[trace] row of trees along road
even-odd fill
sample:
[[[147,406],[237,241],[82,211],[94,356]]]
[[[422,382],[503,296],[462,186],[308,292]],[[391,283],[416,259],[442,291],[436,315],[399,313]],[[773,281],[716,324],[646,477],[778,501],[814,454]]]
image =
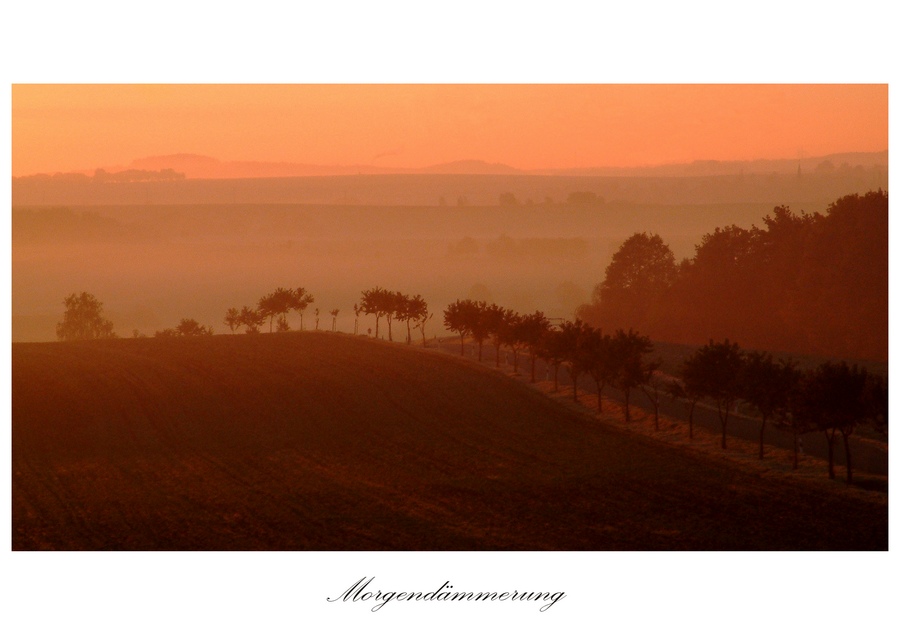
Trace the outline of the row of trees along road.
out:
[[[759,436],[759,459],[764,455],[764,434],[767,424],[771,422],[781,429],[790,431],[794,438],[794,469],[798,459],[798,440],[803,433],[822,432],[828,443],[828,474],[834,479],[834,446],[837,433],[842,435],[847,469],[847,483],[852,482],[852,464],[849,438],[858,426],[868,423],[881,432],[887,432],[888,391],[886,378],[870,374],[863,368],[843,362],[825,362],[814,368],[801,370],[790,360],[775,360],[770,354],[758,351],[744,351],[736,344],[726,340],[722,342],[711,341],[688,357],[682,366],[681,379],[669,382],[667,388],[669,393],[686,401],[689,408],[689,431],[693,433],[693,412],[698,400],[707,399],[714,404],[718,412],[722,432],[721,447],[726,448],[727,427],[729,416],[737,401],[741,400],[755,408],[760,419]]]
[[[538,358],[544,359],[554,370],[554,390],[558,391],[559,368],[565,365],[573,382],[573,399],[578,400],[578,377],[588,375],[594,379],[598,389],[598,411],[602,412],[602,389],[608,384],[617,387],[625,397],[624,413],[626,422],[630,421],[630,395],[638,388],[650,391],[654,387],[660,362],[646,360],[653,347],[651,340],[633,330],[618,330],[612,335],[605,334],[580,320],[563,322],[555,329],[541,311],[526,315],[522,315],[494,304],[467,299],[454,301],[444,312],[445,327],[459,335],[463,355],[466,337],[470,337],[478,346],[478,360],[482,360],[484,342],[490,339],[496,349],[496,366],[500,365],[500,348],[505,346],[512,352],[514,373],[518,373],[518,357],[521,350],[528,349],[531,360],[531,381],[535,382],[535,365]],[[657,427],[658,423],[658,395],[657,404]]]
[[[794,435],[794,469],[798,466],[800,435],[811,432],[823,432],[828,444],[828,474],[834,479],[834,447],[837,433],[841,433],[846,458],[848,483],[852,482],[850,438],[856,427],[868,422],[878,431],[887,432],[887,379],[846,363],[826,362],[815,368],[802,370],[791,360],[776,360],[770,353],[744,350],[728,340],[702,345],[683,362],[679,379],[660,372],[662,361],[650,358],[654,346],[650,338],[631,329],[606,334],[581,320],[566,321],[554,328],[540,310],[525,316],[492,304],[466,299],[453,302],[444,311],[445,327],[459,335],[461,356],[468,338],[477,345],[478,361],[483,361],[483,344],[490,339],[496,349],[496,366],[500,365],[500,347],[506,347],[512,352],[514,373],[518,373],[519,350],[528,349],[531,359],[531,381],[535,382],[535,363],[539,357],[553,368],[555,392],[559,390],[558,377],[560,367],[565,366],[573,383],[573,397],[577,402],[579,377],[592,377],[598,391],[598,412],[603,413],[603,390],[609,385],[622,392],[624,420],[629,423],[632,392],[644,392],[654,412],[654,426],[658,431],[661,395],[684,399],[688,408],[689,438],[693,438],[693,414],[699,401],[709,401],[717,410],[722,432],[721,447],[727,448],[727,422],[739,400],[754,408],[759,419],[759,459],[764,457],[765,428],[773,425]]]
[[[606,269],[604,280],[595,287],[591,302],[578,308],[577,317],[597,327],[641,327],[658,340],[684,344],[702,344],[710,338],[736,337],[750,347],[768,350],[886,361],[888,336],[888,194],[880,191],[844,196],[828,206],[826,214],[794,214],[789,207],[780,206],[763,219],[763,228],[728,226],[704,235],[693,256],[677,264],[673,252],[659,235],[644,232],[632,235],[621,245]]]

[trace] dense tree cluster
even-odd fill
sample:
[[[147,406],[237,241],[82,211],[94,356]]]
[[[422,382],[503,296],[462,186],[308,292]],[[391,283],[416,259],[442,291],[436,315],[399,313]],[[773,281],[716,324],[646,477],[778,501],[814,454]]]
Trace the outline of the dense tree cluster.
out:
[[[826,214],[795,214],[786,206],[776,207],[772,215],[764,218],[762,228],[721,227],[703,237],[693,257],[677,264],[670,249],[658,235],[637,233],[624,242],[606,270],[605,279],[594,290],[592,302],[579,308],[576,316],[598,327],[641,327],[660,340],[699,345],[710,338],[739,337],[749,346],[774,351],[787,351],[862,359],[887,360],[888,318],[888,193],[880,191],[844,196],[829,206]]]

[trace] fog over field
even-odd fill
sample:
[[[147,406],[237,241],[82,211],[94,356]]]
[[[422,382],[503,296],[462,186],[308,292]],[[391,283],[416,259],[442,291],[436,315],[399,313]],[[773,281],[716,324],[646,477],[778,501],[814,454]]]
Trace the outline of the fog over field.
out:
[[[322,310],[321,324],[331,326],[326,312],[338,307],[337,330],[353,330],[352,308],[362,290],[377,286],[423,296],[436,313],[457,298],[483,299],[524,313],[540,308],[548,317],[573,319],[576,307],[587,302],[616,249],[634,232],[659,233],[679,259],[690,257],[703,235],[722,225],[757,226],[777,205],[787,204],[795,211],[824,211],[829,203],[850,191],[876,189],[886,182],[886,168],[876,164],[833,172],[695,177],[597,177],[440,175],[316,177],[206,181],[168,181],[110,184],[47,179],[14,181],[12,265],[13,341],[53,341],[64,297],[73,292],[90,291],[101,300],[119,335],[150,334],[190,317],[223,333],[225,310],[255,303],[274,288],[303,286],[316,298],[314,306]],[[438,314],[428,333],[444,333]]]

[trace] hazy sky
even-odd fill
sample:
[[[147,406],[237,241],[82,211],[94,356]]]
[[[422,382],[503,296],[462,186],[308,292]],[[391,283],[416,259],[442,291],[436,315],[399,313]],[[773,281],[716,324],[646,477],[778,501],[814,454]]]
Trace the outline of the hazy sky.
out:
[[[12,89],[12,176],[61,171],[91,171],[98,167],[124,166],[141,157],[181,153],[205,154],[226,161],[279,161],[319,164],[371,164],[388,167],[415,167],[466,159],[476,159],[528,169],[599,166],[639,166],[704,159],[747,160],[886,150],[888,146],[888,85],[419,85],[14,85]]]

